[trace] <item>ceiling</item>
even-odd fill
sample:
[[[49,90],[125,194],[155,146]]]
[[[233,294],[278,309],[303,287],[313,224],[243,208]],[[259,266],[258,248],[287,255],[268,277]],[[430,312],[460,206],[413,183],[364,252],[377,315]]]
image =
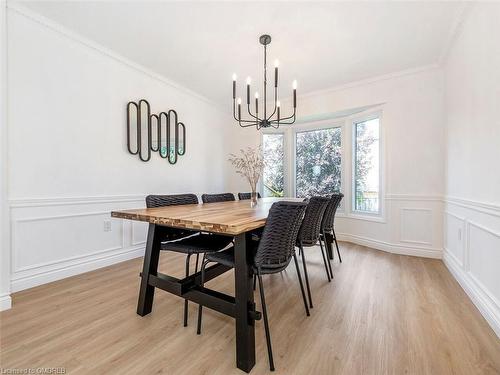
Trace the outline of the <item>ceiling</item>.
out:
[[[299,83],[298,93],[306,93],[390,73],[437,63],[450,40],[461,8],[461,2],[194,2],[157,2],[31,1],[22,4],[68,28],[227,108],[231,108],[231,76],[235,71],[240,78],[239,95],[243,95],[243,81],[249,75],[260,85],[262,81],[263,50],[258,41],[259,34],[268,33],[274,39],[269,47],[268,60],[271,68],[276,57],[280,60],[280,89],[284,98],[290,92],[292,79],[297,79]]]

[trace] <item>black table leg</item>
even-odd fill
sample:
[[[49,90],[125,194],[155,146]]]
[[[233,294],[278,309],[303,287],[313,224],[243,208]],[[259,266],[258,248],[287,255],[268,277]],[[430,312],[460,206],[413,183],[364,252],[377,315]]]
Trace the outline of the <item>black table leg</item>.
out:
[[[155,224],[149,224],[147,243],[144,258],[143,269],[141,278],[141,282],[138,301],[137,312],[138,315],[143,316],[149,314],[152,310],[155,286],[148,285],[148,279],[150,274],[157,275],[157,270],[159,261],[160,247],[160,237],[157,228]]]
[[[249,312],[255,310],[252,280],[253,274],[251,269],[251,265],[253,261],[253,254],[251,254],[249,243],[251,240],[251,234],[247,233],[243,233],[235,236],[235,294],[236,316],[236,351],[237,367],[246,372],[250,372],[255,363],[255,322],[250,316]]]

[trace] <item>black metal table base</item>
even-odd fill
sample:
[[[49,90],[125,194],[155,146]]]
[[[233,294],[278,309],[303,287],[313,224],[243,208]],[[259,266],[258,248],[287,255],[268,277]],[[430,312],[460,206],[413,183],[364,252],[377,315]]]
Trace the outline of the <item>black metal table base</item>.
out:
[[[255,363],[255,320],[261,320],[261,313],[255,310],[255,305],[253,297],[253,275],[251,269],[252,254],[247,249],[247,244],[251,239],[251,235],[244,233],[236,236],[234,244],[235,248],[235,297],[201,286],[201,271],[181,279],[157,272],[158,267],[160,248],[160,241],[155,224],[150,224],[149,229],[140,287],[137,310],[137,315],[144,316],[150,313],[152,309],[155,287],[234,318],[236,322],[236,351],[237,367],[246,372],[250,372]],[[226,272],[232,268],[219,264],[205,268],[205,282],[214,278]]]

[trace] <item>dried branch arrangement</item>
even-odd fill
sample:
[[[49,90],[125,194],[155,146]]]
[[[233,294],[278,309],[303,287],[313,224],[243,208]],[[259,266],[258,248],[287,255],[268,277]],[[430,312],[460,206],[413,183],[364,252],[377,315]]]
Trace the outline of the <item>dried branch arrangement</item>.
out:
[[[257,184],[262,174],[264,166],[264,162],[261,147],[254,148],[250,147],[246,149],[240,149],[240,155],[230,154],[230,158],[228,159],[236,169],[236,173],[246,178],[250,184],[252,192],[256,192]]]

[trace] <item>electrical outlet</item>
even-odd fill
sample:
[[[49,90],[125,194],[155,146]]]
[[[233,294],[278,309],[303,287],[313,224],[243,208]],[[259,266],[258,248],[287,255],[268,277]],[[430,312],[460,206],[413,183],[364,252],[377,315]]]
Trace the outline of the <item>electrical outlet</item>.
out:
[[[103,228],[104,232],[110,232],[112,230],[111,221],[112,220],[104,220]]]

